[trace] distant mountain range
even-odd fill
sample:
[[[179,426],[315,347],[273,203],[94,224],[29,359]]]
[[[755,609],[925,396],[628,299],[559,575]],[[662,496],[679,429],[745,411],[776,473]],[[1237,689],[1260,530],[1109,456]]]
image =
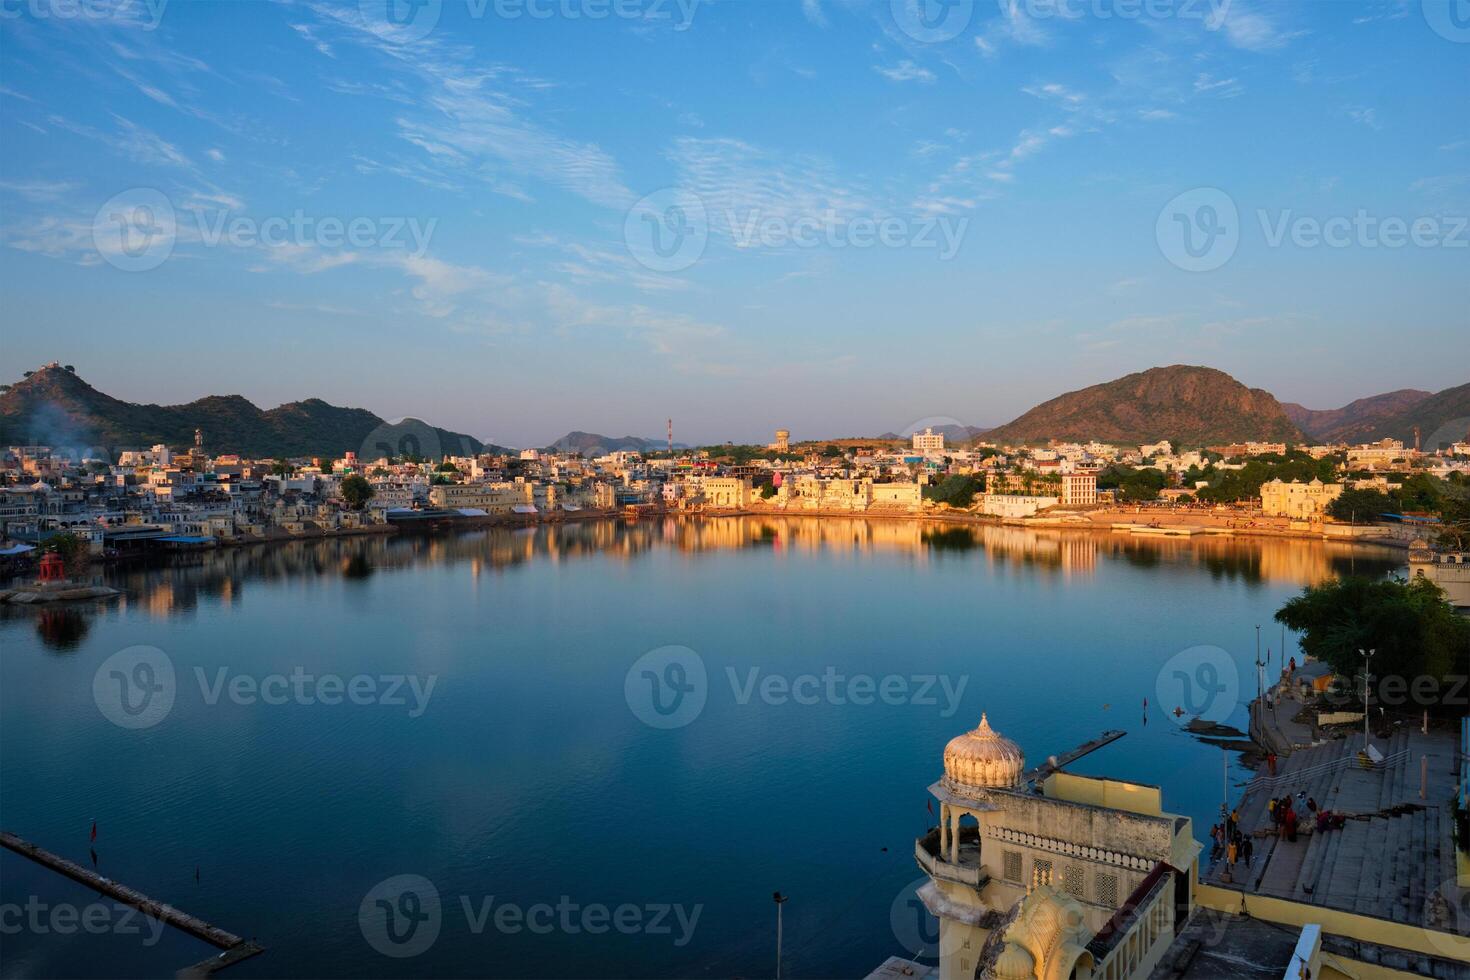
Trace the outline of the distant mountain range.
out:
[[[1426,451],[1436,450],[1443,444],[1470,439],[1470,382],[1440,391],[1414,404],[1408,408],[1378,421],[1367,431],[1356,437],[1351,441],[1368,441],[1386,438],[1400,439],[1410,446],[1414,437],[1414,427],[1418,425],[1421,435],[1421,446]]]
[[[1053,439],[1131,444],[1169,440],[1186,447],[1250,440],[1303,442],[1306,438],[1272,395],[1264,390],[1249,388],[1222,371],[1206,367],[1179,365],[1151,369],[1059,396],[1041,404],[1008,423],[988,432],[986,440],[1013,443],[1035,442]]]
[[[1433,395],[1430,391],[1402,389],[1379,395],[1358,399],[1340,408],[1327,410],[1312,410],[1295,403],[1283,403],[1282,407],[1292,422],[1313,438],[1329,443],[1342,441],[1349,442],[1360,442],[1385,421],[1409,411]]]
[[[113,452],[127,448],[144,448],[161,443],[177,449],[192,446],[196,427],[203,431],[207,447],[214,452],[231,452],[260,457],[332,455],[361,450],[365,439],[385,422],[369,410],[335,407],[315,397],[264,411],[240,395],[210,396],[182,405],[165,406],[125,402],[100,392],[65,367],[48,367],[35,371],[0,394],[0,445],[49,445],[55,447],[101,447]],[[445,453],[475,453],[486,449],[480,440],[463,434],[431,427]]]
[[[932,427],[956,447],[980,439],[1016,443],[1062,440],[1139,444],[1168,439],[1185,448],[1238,441],[1363,442],[1392,437],[1412,445],[1417,424],[1425,451],[1470,437],[1470,383],[1434,393],[1409,388],[1357,400],[1336,410],[1311,410],[1295,403],[1281,404],[1266,391],[1248,388],[1224,372],[1205,367],[1179,365],[1155,368],[1058,396],[993,430],[953,423]],[[0,392],[0,446],[35,444],[78,447],[144,448],[161,442],[177,449],[192,445],[195,428],[202,429],[209,450],[261,457],[332,455],[358,450],[385,421],[366,409],[336,407],[314,397],[263,411],[240,395],[210,396],[180,406],[127,403],[94,389],[68,368],[47,366]],[[545,449],[589,455],[621,450],[655,451],[667,448],[666,440],[571,431]],[[424,425],[447,454],[516,452],[460,433]],[[890,432],[876,438],[896,441],[907,437]]]
[[[554,453],[577,453],[587,456],[595,456],[617,451],[634,451],[639,452],[667,450],[669,441],[640,438],[633,436],[614,437],[580,431],[571,431],[547,447],[542,451]],[[675,442],[673,446],[677,449],[689,448],[684,443]]]

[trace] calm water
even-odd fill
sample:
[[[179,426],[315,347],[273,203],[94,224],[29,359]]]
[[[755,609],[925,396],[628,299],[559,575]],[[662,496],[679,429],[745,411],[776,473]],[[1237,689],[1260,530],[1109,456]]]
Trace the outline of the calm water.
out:
[[[1274,610],[1305,583],[1350,570],[1384,573],[1399,564],[1395,552],[1304,542],[1159,541],[1000,529],[946,531],[902,523],[728,518],[698,523],[616,523],[236,549],[165,567],[108,570],[103,577],[128,592],[123,602],[79,613],[8,612],[0,622],[0,824],[84,864],[93,819],[99,870],[269,947],[226,976],[769,976],[773,970],[773,889],[785,892],[786,975],[850,978],[905,950],[890,924],[890,907],[917,875],[911,841],[930,824],[925,787],[939,775],[944,742],[976,724],[982,710],[1037,763],[1111,727],[1130,734],[1074,768],[1163,785],[1167,807],[1209,825],[1221,797],[1222,751],[1185,734],[1159,707],[1155,680],[1170,656],[1198,644],[1222,646],[1239,667],[1240,701],[1254,694],[1255,623],[1275,648]],[[66,935],[0,934],[0,972],[8,976],[168,975],[211,950],[180,935]],[[429,879],[443,900],[438,939],[413,959],[385,958],[363,937],[358,910],[378,882],[405,873]],[[119,728],[100,709],[93,681],[109,656],[140,643],[163,650],[176,672],[173,707],[152,728]],[[371,677],[381,702],[392,674],[435,683],[420,713],[406,683],[399,704],[262,703],[218,686],[295,674]],[[678,666],[705,668],[702,711],[651,712],[638,657],[668,645],[688,648]],[[94,898],[8,854],[0,862],[0,903],[86,904]],[[572,903],[572,930],[532,931],[494,910]],[[580,928],[584,909],[622,906],[625,928],[594,935]],[[890,701],[862,704],[861,680],[890,677]],[[698,678],[657,663],[652,676],[692,687]],[[921,692],[926,675],[964,688],[955,706],[939,682]],[[794,682],[800,700],[767,687]]]

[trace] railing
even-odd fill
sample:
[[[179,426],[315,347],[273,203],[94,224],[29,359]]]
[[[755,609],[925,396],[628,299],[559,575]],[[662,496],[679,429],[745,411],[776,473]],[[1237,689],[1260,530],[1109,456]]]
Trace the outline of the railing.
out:
[[[1360,761],[1355,755],[1272,776],[1259,776],[1252,782],[1252,788],[1259,786],[1275,787],[1287,783],[1298,784],[1304,779],[1342,769],[1356,768],[1371,771],[1382,771],[1409,762],[1411,752],[1405,749],[1385,757],[1377,763]]]
[[[979,839],[976,828],[962,828],[960,838],[961,850],[959,862],[952,862],[940,846],[940,834],[938,828],[933,829],[924,837],[917,839],[915,843],[915,858],[920,866],[929,876],[981,888],[990,878],[979,862]],[[974,861],[965,861],[973,855]]]
[[[1121,980],[1141,973],[1146,974],[1161,953],[1173,941],[1172,906],[1163,900],[1169,893],[1173,869],[1163,863],[1158,863],[1086,947],[1094,961],[1092,976],[1096,980]]]

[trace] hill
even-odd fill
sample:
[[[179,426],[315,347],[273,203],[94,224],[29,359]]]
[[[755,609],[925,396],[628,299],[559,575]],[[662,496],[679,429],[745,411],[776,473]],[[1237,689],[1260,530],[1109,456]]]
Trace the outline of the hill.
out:
[[[991,429],[956,423],[950,423],[925,427],[933,429],[935,433],[944,435],[947,446],[965,446],[988,433]],[[907,435],[891,432],[887,432],[874,438],[880,440],[909,442],[913,433],[910,429]]]
[[[1062,395],[1037,406],[1014,420],[987,433],[986,440],[1011,443],[1038,442],[1053,439],[1072,441],[1095,440],[1120,444],[1147,443],[1169,438],[1176,446],[1191,447],[1247,440],[1301,442],[1306,438],[1269,392],[1248,388],[1224,372],[1207,367],[1178,365],[1155,368]]]
[[[210,396],[182,405],[165,406],[122,401],[93,388],[73,372],[57,365],[37,370],[0,395],[0,445],[49,445],[55,447],[101,447],[111,452],[163,443],[177,449],[192,446],[196,427],[204,432],[207,447],[214,452],[231,452],[260,457],[306,456],[357,451],[383,420],[366,409],[337,407],[314,398],[262,410],[240,395]],[[479,452],[484,447],[478,439],[441,429],[434,429],[445,452]]]
[[[1340,408],[1328,410],[1312,410],[1295,403],[1282,403],[1282,407],[1291,421],[1314,439],[1329,443],[1344,442],[1353,443],[1363,441],[1363,437],[1384,422],[1411,410],[1417,405],[1432,396],[1431,392],[1414,389],[1402,389],[1395,391],[1359,399]]]
[[[542,450],[549,453],[578,453],[584,456],[593,457],[616,451],[631,451],[642,452],[668,450],[668,440],[646,439],[632,436],[614,437],[573,430]],[[688,448],[686,444],[675,442],[675,449]]]
[[[1363,441],[1391,438],[1401,440],[1407,445],[1413,445],[1413,427],[1418,425],[1421,433],[1421,446],[1426,451],[1434,451],[1442,444],[1466,439],[1470,429],[1470,382],[1438,392],[1418,402],[1406,410],[1379,422],[1362,436]]]

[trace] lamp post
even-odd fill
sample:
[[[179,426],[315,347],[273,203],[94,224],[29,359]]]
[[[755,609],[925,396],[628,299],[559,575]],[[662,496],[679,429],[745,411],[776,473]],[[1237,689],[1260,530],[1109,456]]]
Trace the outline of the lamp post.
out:
[[[773,900],[776,906],[777,912],[776,968],[775,975],[776,980],[780,980],[781,975],[782,957],[782,906],[789,900],[789,896],[784,896],[776,890],[773,894]]]
[[[1370,678],[1369,667],[1372,656],[1376,653],[1376,648],[1365,651],[1360,648],[1359,652],[1365,659],[1363,700],[1364,704],[1364,751],[1366,752],[1369,746],[1369,690]]]

